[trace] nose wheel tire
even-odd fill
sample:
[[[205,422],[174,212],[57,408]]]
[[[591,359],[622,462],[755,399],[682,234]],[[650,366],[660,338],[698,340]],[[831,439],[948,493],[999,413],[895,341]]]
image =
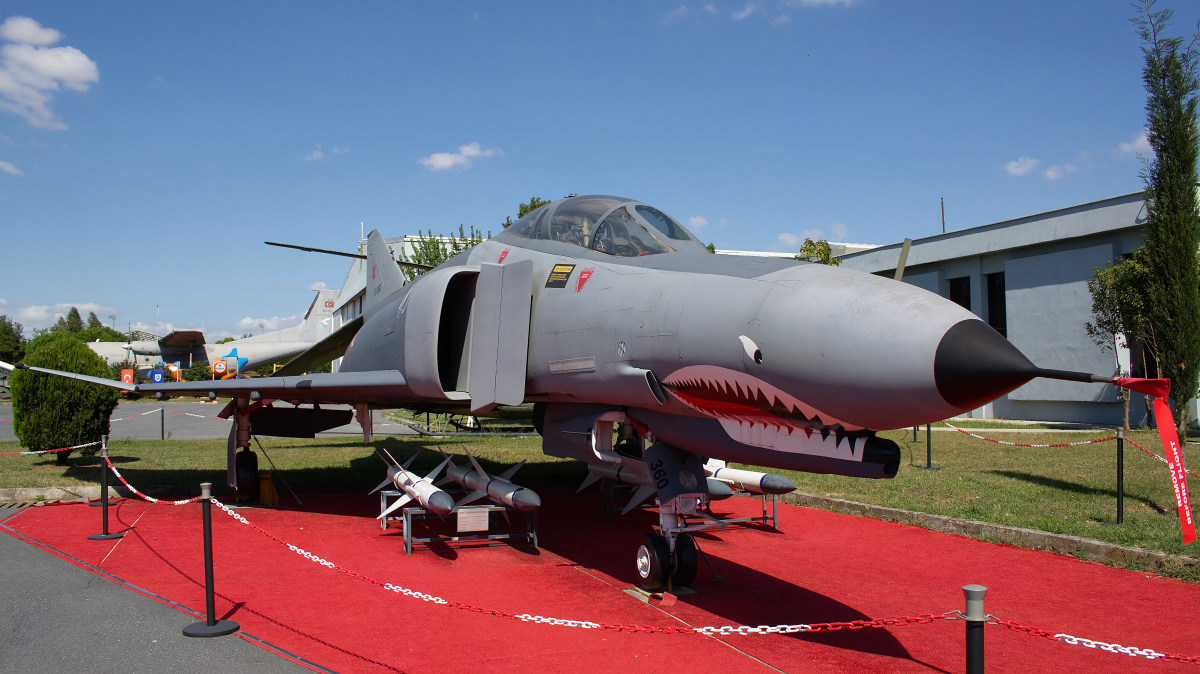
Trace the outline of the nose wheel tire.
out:
[[[653,592],[664,589],[671,574],[671,568],[670,555],[667,543],[664,537],[656,533],[648,533],[642,535],[636,555],[636,566],[638,577],[638,586],[647,591]]]
[[[683,533],[676,536],[676,542],[674,560],[674,566],[671,577],[673,587],[689,586],[696,578],[698,567],[698,558],[696,545],[691,534]]]

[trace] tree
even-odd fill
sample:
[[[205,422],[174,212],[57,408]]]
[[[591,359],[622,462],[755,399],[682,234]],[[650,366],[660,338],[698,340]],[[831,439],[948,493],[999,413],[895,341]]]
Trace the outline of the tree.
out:
[[[532,196],[529,202],[519,204],[518,211],[518,220],[522,217],[544,205],[548,204],[551,202]],[[516,222],[510,216],[501,224],[503,228],[507,228]]]
[[[1102,268],[1097,268],[1087,284],[1092,297],[1092,321],[1085,324],[1085,331],[1101,349],[1115,355],[1119,338],[1130,349],[1131,357],[1145,376],[1151,376],[1146,355],[1150,352],[1152,361],[1156,364],[1153,324],[1145,318],[1149,301],[1146,292],[1147,267],[1139,254],[1114,264],[1109,262]],[[1124,428],[1129,430],[1129,415],[1130,393],[1128,389],[1118,388],[1124,409]],[[1119,376],[1132,376],[1130,372],[1121,371]]]
[[[18,322],[12,321],[4,315],[0,315],[0,361],[11,363],[20,362],[25,353],[26,341],[23,335],[23,326]]]
[[[796,255],[796,259],[818,263],[831,266],[839,266],[843,262],[838,258],[833,257],[831,248],[828,242],[824,240],[813,241],[812,239],[806,238],[803,243],[798,254]]]
[[[417,240],[412,246],[413,252],[411,256],[402,248],[396,260],[436,267],[452,257],[482,242],[485,237],[472,226],[468,234],[460,224],[458,237],[452,233],[448,236],[434,236],[432,232],[424,233],[419,230]],[[402,266],[400,268],[408,280],[412,280],[422,272],[413,268]],[[492,237],[489,230],[487,238]]]
[[[11,373],[9,382],[13,403],[13,429],[22,445],[31,452],[72,446],[98,441],[108,433],[110,415],[117,404],[119,392],[115,389],[19,369]],[[30,365],[107,378],[112,374],[105,362],[77,338],[69,334],[52,333],[34,339],[29,344],[24,362]],[[67,464],[68,451],[56,453],[58,465]],[[83,455],[88,456],[99,450],[97,446],[81,449]]]
[[[83,331],[84,327],[83,321],[77,308],[73,306],[65,316],[60,317],[52,327],[50,332],[57,332],[78,333]]]
[[[1173,14],[1170,10],[1153,11],[1154,0],[1143,0],[1141,15],[1133,19],[1143,41],[1143,83],[1148,95],[1146,135],[1154,154],[1142,171],[1147,216],[1142,255],[1146,263],[1148,298],[1145,317],[1154,326],[1156,354],[1160,373],[1171,382],[1171,398],[1175,405],[1181,434],[1187,427],[1186,402],[1195,395],[1200,381],[1200,277],[1195,260],[1200,229],[1200,213],[1197,202],[1197,156],[1200,149],[1196,112],[1198,83],[1196,37],[1185,47],[1182,38],[1167,38],[1163,34]]]
[[[89,312],[87,323],[85,329],[92,329],[100,327],[103,327],[103,325],[98,318],[94,312]]]

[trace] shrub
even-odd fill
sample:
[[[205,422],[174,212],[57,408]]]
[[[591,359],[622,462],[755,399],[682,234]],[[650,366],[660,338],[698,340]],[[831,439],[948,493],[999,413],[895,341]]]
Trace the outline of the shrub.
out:
[[[13,425],[15,434],[27,450],[39,451],[77,445],[97,441],[108,432],[110,416],[118,401],[119,390],[22,369],[17,369],[10,376],[13,405]],[[29,343],[24,364],[100,377],[111,377],[111,369],[102,359],[74,336],[66,333],[49,333],[36,338]],[[72,451],[56,453],[57,462],[64,465]],[[97,452],[99,447],[93,446],[80,451],[87,457]]]

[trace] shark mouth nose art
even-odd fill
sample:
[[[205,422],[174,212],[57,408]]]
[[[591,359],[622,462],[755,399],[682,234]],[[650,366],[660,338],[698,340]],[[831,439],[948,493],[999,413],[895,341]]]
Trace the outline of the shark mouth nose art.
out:
[[[718,420],[730,438],[747,444],[777,450],[861,461],[861,447],[869,435],[847,435],[864,428],[840,420],[815,408],[773,385],[748,374],[715,366],[698,365],[681,368],[664,379],[662,384],[680,402],[708,417]]]

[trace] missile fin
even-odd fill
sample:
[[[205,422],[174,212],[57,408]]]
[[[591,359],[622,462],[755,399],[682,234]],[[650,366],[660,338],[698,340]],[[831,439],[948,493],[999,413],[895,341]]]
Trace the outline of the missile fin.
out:
[[[446,456],[443,461],[434,469],[423,478],[426,480],[432,480],[432,478],[442,471],[445,467],[450,461],[450,457]]]
[[[626,514],[631,510],[641,504],[646,499],[657,491],[655,487],[647,485],[641,485],[635,492],[628,503],[622,511],[622,515]]]
[[[407,460],[402,466],[407,471],[415,460],[418,454],[415,454]]]
[[[479,474],[481,478],[491,478],[491,476],[483,469],[475,458],[468,450],[467,452],[467,456],[478,474]]]
[[[589,472],[580,486],[577,490],[577,494],[578,493],[596,482],[600,479],[597,475],[590,473]]]
[[[487,495],[487,492],[482,490],[476,490],[459,501],[454,504],[456,508],[473,502]]]
[[[375,519],[381,519],[383,518],[412,500],[412,496],[406,494],[406,495],[400,498],[390,506],[379,516]]]
[[[370,492],[368,494],[373,494],[377,492],[386,486],[392,484],[392,480],[390,476],[385,479],[382,483]]]
[[[507,481],[511,481],[511,479],[515,474],[515,473],[527,462],[523,460],[507,470],[502,474],[498,476],[499,479]]]

